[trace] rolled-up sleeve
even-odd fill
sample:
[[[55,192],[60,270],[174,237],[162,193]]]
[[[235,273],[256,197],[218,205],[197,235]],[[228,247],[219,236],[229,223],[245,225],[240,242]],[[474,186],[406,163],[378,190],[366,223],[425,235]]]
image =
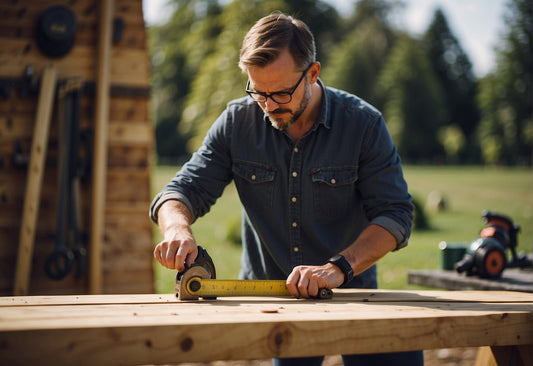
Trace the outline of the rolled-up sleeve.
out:
[[[151,203],[149,212],[150,218],[153,222],[158,223],[158,211],[162,204],[169,200],[177,200],[182,202],[186,205],[193,216],[192,218],[193,222],[197,218],[194,216],[192,206],[188,198],[184,195],[178,192],[174,191],[162,191],[155,196]]]
[[[365,142],[361,158],[359,188],[364,198],[365,211],[370,222],[379,225],[391,233],[397,239],[397,250],[406,246],[411,233],[414,209],[406,182],[404,178],[399,156],[386,127],[384,119],[380,116],[371,124],[366,132]]]
[[[158,223],[158,211],[162,204],[169,200],[178,200],[184,203],[188,208],[194,221],[208,212],[210,208],[221,195],[224,189],[231,180],[231,159],[227,142],[226,131],[228,120],[228,114],[225,110],[209,130],[200,148],[195,152],[191,158],[153,200],[150,206],[149,215],[154,222]]]

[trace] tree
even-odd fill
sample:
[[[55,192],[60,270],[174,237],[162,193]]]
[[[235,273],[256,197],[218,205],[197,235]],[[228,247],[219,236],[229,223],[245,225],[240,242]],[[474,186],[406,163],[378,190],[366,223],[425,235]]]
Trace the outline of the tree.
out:
[[[172,0],[175,11],[169,22],[163,26],[150,29],[153,95],[152,104],[155,112],[157,153],[160,159],[167,157],[176,158],[196,150],[209,127],[231,99],[243,96],[246,79],[237,66],[240,48],[244,35],[257,20],[275,10],[280,10],[304,20],[310,27],[316,37],[318,58],[323,54],[328,54],[326,50],[336,37],[339,16],[334,8],[322,1],[305,0],[235,0],[230,2],[218,0]]]
[[[444,123],[443,119],[445,100],[441,85],[430,64],[421,42],[406,35],[402,35],[388,57],[379,81],[379,85],[385,103],[383,112],[393,139],[403,160],[410,163],[421,163],[442,162],[444,153],[443,148],[438,139],[438,132]]]
[[[216,0],[174,0],[169,3],[176,9],[167,23],[161,26],[154,26],[149,29],[152,71],[152,83],[153,87],[152,106],[154,113],[153,119],[156,123],[155,131],[156,135],[156,151],[160,161],[166,161],[171,160],[175,163],[180,157],[186,154],[186,142],[189,137],[187,133],[180,133],[178,129],[182,116],[185,100],[191,89],[192,82],[199,69],[203,59],[213,52],[214,44],[220,30],[216,16],[222,11]]]
[[[472,65],[467,55],[449,27],[447,20],[442,10],[436,9],[432,22],[423,37],[429,60],[434,72],[443,87],[445,106],[443,119],[446,125],[440,132],[440,140],[446,148],[448,159],[453,162],[462,161],[474,162],[475,158],[478,154],[474,144],[467,145],[465,141],[473,141],[475,130],[479,121],[479,112],[476,101],[477,89],[477,82],[472,70]]]
[[[378,99],[377,86],[377,80],[387,57],[394,44],[396,37],[389,20],[390,13],[396,9],[399,4],[384,0],[375,1],[364,0],[357,2],[353,16],[346,21],[344,27],[346,36],[332,49],[328,63],[323,70],[322,76],[325,82],[332,86],[355,94],[381,108],[383,103]]]
[[[480,86],[479,103],[482,111],[478,134],[482,150],[484,162],[494,164],[506,164],[510,165],[523,164],[531,165],[532,161],[533,135],[533,3],[528,0],[510,0],[504,16],[505,23],[508,27],[496,51],[496,69],[482,80]]]
[[[335,10],[321,1],[295,1],[271,0],[267,1],[245,0],[235,0],[225,5],[218,21],[221,27],[220,33],[216,40],[213,52],[204,59],[194,79],[191,91],[187,98],[180,130],[192,136],[187,145],[189,151],[193,151],[198,148],[208,129],[223,110],[229,100],[240,97],[245,96],[244,88],[248,77],[237,67],[240,48],[245,34],[258,19],[276,10],[281,10],[288,14],[293,14],[308,24],[316,39],[332,39],[331,35],[335,32],[335,24],[338,16]],[[317,45],[318,53],[322,49]]]
[[[246,77],[238,67],[239,52],[244,36],[249,29],[258,19],[275,10],[287,11],[283,1],[234,0],[226,5],[218,16],[217,22],[221,27],[220,31],[213,46],[213,52],[200,61],[198,71],[194,76],[191,90],[186,99],[183,111],[183,116],[179,130],[191,136],[186,147],[189,152],[195,151],[200,145],[208,129],[223,110],[228,102],[235,98],[245,96],[244,88],[246,83]]]

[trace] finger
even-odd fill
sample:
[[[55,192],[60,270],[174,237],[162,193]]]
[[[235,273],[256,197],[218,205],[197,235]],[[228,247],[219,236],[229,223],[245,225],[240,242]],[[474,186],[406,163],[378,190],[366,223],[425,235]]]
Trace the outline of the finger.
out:
[[[154,257],[157,261],[159,264],[164,265],[164,262],[162,256],[162,251],[160,246],[158,245],[157,245],[154,250]]]
[[[174,266],[178,271],[183,272],[186,268],[190,268],[196,259],[198,254],[198,249],[196,243],[192,240],[189,240],[182,242],[176,253],[175,258]]]
[[[171,269],[175,269],[175,258],[178,248],[176,244],[173,245],[163,241],[162,246],[162,258],[163,264],[166,268]]]
[[[308,285],[309,287],[309,280],[307,277],[303,276],[301,276],[299,281],[298,284],[298,289],[300,296],[301,297],[305,298],[309,298]]]
[[[287,288],[292,296],[296,298],[300,298],[300,294],[297,286],[299,281],[300,274],[297,270],[293,269],[293,270],[288,277],[286,281],[286,284]]]
[[[166,260],[168,248],[168,243],[165,241],[161,241],[163,242],[158,243],[154,250],[154,256],[157,261],[163,266],[167,268],[168,268],[167,259]]]
[[[318,281],[314,280],[310,280],[308,284],[307,289],[309,297],[311,297],[315,298],[318,296],[319,286]]]
[[[188,253],[187,248],[185,248],[182,244],[177,250],[174,257],[173,264],[174,268],[181,272],[185,271],[186,268],[185,263],[186,258]]]
[[[185,259],[185,264],[187,268],[190,268],[198,256],[198,248],[196,244],[197,243],[192,242],[192,248],[188,253]]]

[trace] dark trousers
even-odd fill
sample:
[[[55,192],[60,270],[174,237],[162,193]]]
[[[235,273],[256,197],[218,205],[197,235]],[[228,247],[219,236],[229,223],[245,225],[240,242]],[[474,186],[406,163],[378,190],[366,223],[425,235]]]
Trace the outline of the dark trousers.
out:
[[[423,351],[415,351],[411,352],[401,352],[376,354],[354,355],[343,355],[342,357],[344,366],[374,366],[378,365],[397,366],[421,366],[424,364],[423,355]],[[324,358],[322,355],[317,357],[295,358],[279,358],[273,359],[273,366],[320,366]]]

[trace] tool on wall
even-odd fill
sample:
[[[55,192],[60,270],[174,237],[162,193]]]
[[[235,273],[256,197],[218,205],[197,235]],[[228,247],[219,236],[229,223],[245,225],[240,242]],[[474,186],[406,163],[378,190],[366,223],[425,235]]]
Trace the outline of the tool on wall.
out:
[[[216,299],[216,297],[237,296],[290,296],[285,280],[222,280],[216,279],[216,273],[214,264],[212,259],[204,248],[198,245],[198,255],[193,264],[183,272],[177,273],[175,289],[176,297],[181,300]],[[317,299],[331,299],[334,293],[329,289],[320,288]]]
[[[52,58],[59,58],[64,56],[70,52],[75,42],[75,36],[77,27],[77,23],[75,15],[71,9],[62,5],[57,5],[48,8],[41,14],[38,20],[35,33],[36,37],[36,43],[40,51],[46,56]]]
[[[114,0],[100,0],[100,11],[99,46],[98,52],[97,71],[96,109],[95,122],[93,166],[91,221],[90,239],[89,288],[91,294],[98,294],[103,292],[102,254],[104,235],[106,178],[107,170],[107,142],[109,111],[111,46],[112,37]]]
[[[14,285],[14,291],[15,295],[27,295],[29,286],[29,281],[31,273],[31,264],[33,253],[37,216],[39,208],[44,168],[45,158],[48,142],[49,130],[55,92],[57,76],[57,71],[56,67],[51,65],[46,67],[43,72],[42,80],[39,95],[38,104],[29,164],[28,169],[27,179],[19,244]]]
[[[54,249],[47,258],[45,264],[45,272],[52,279],[59,280],[69,274],[75,264],[77,264],[76,277],[78,278],[86,272],[87,262],[87,253],[83,243],[83,235],[81,227],[81,208],[80,185],[83,170],[80,155],[80,105],[83,83],[81,79],[70,79],[60,86],[58,94],[59,104],[58,139],[59,145],[58,149],[59,155],[58,173],[57,214],[56,240]]]

